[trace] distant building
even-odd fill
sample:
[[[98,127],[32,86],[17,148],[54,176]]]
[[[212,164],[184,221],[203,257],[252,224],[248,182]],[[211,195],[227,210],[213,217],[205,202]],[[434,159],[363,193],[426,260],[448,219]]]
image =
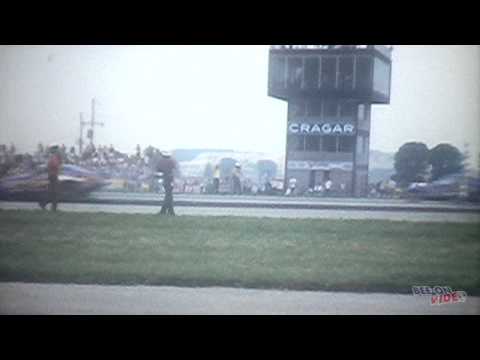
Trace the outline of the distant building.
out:
[[[292,178],[297,178],[297,190],[301,192],[331,180],[334,188],[343,189],[346,194],[354,196],[366,196],[368,189],[368,177],[371,109],[372,104],[390,104],[391,64],[391,47],[380,45],[278,45],[271,47],[269,57],[269,77],[268,92],[271,96],[288,102],[287,131],[287,144],[285,166],[286,175],[285,182]]]

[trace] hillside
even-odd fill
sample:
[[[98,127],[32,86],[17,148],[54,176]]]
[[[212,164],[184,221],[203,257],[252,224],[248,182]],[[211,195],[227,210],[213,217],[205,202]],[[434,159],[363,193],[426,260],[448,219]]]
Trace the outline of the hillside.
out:
[[[389,179],[395,173],[394,166],[394,153],[389,153],[376,150],[370,150],[370,161],[368,179],[369,183],[377,183],[381,181]]]
[[[250,176],[256,176],[255,171],[255,165],[257,161],[269,159],[277,163],[279,171],[278,177],[283,176],[284,158],[283,154],[255,152],[242,152],[225,149],[178,149],[174,151],[174,155],[180,165],[183,176],[203,176],[205,168],[209,162],[212,166],[219,163],[222,158],[232,158],[239,162],[244,170],[245,175]],[[379,181],[393,174],[393,162],[394,154],[371,149],[370,156],[370,170],[372,181]]]
[[[243,152],[228,150],[213,150],[207,149],[205,150],[194,150],[191,152],[185,151],[183,152],[184,158],[190,159],[182,161],[183,160],[177,158],[180,164],[182,175],[195,177],[199,176],[203,176],[207,164],[211,164],[213,166],[220,163],[221,159],[226,158],[232,158],[241,164],[244,174],[249,177],[255,178],[259,175],[256,172],[256,163],[260,160],[271,160],[277,163],[279,171],[278,176],[282,176],[281,172],[283,172],[283,160],[281,155],[256,152]],[[196,154],[193,158],[190,157]]]
[[[219,149],[177,149],[173,151],[173,154],[176,160],[180,162],[193,160],[198,156],[203,153],[210,153],[208,152],[218,153],[233,152],[233,150]]]
[[[370,153],[370,166],[368,166],[372,169],[393,169],[394,167],[394,153],[389,153],[376,150],[371,150]]]

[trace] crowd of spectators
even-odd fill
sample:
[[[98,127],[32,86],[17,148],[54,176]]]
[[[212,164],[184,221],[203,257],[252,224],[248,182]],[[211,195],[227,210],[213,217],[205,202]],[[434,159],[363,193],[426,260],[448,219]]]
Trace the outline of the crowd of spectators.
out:
[[[131,154],[123,153],[115,149],[113,145],[107,146],[95,146],[89,143],[80,154],[74,146],[68,147],[61,143],[59,148],[63,164],[72,164],[93,171],[115,184],[111,189],[134,191],[162,191],[158,179],[154,176],[155,170],[155,163],[160,154],[159,150],[151,146],[142,150],[139,144]],[[34,172],[46,164],[49,156],[48,146],[39,143],[35,152],[31,153],[17,154],[13,143],[9,148],[5,145],[0,145],[0,160],[1,168],[0,177],[11,176]],[[176,177],[174,186],[175,192],[194,193],[213,193],[212,186],[212,179],[196,177]],[[247,194],[257,193],[257,189],[249,178],[242,176],[242,193]],[[232,179],[228,177],[221,181],[221,193],[232,193]]]
[[[89,143],[81,153],[76,150],[75,145],[68,148],[62,143],[60,146],[60,153],[64,164],[78,165],[86,169],[94,171],[107,179],[119,179],[124,180],[126,187],[133,188],[141,187],[142,182],[151,177],[153,171],[151,166],[154,157],[158,155],[158,151],[150,146],[143,152],[138,144],[134,153],[129,155],[116,150],[113,145],[107,146],[95,146]],[[47,146],[39,143],[35,152],[33,153],[18,154],[13,144],[8,147],[5,145],[0,145],[0,177],[5,176],[13,176],[34,171],[38,168],[46,164],[49,155]]]
[[[18,155],[14,144],[10,144],[10,147],[4,144],[0,144],[0,177],[3,176],[9,172],[9,170],[18,165],[23,161]]]
[[[59,147],[62,163],[76,165],[95,172],[112,183],[111,190],[141,191],[158,192],[163,189],[156,176],[155,163],[160,154],[159,150],[151,146],[142,151],[140,144],[136,146],[135,151],[130,154],[123,153],[115,149],[113,145],[107,146],[94,146],[90,142],[80,154],[74,146],[67,148],[63,143]],[[219,181],[219,187],[215,189],[213,177],[187,177],[175,176],[174,191],[182,193],[200,193],[255,194],[278,195],[285,194],[286,189],[272,183],[273,179],[264,176],[258,181],[253,181],[249,176],[245,176],[239,165],[230,176],[222,177]],[[46,164],[49,156],[48,147],[39,142],[35,153],[18,154],[13,143],[9,146],[0,145],[0,177],[18,175],[35,171]],[[333,195],[336,191],[330,191],[330,186],[327,184],[308,189],[304,196],[318,196]],[[376,191],[380,194],[389,196],[383,188]],[[291,194],[301,195],[295,191]],[[234,181],[237,175],[238,181]]]

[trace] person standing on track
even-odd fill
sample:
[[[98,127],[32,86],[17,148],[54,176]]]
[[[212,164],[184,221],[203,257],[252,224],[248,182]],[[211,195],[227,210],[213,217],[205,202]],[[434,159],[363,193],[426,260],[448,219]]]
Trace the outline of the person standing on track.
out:
[[[168,215],[175,216],[173,205],[173,190],[174,172],[177,167],[176,161],[172,158],[170,152],[163,151],[157,165],[157,171],[162,173],[163,185],[165,192],[164,200],[161,208],[160,215]]]
[[[219,193],[220,177],[220,166],[218,165],[216,165],[214,170],[213,177],[214,193],[217,194]]]
[[[236,163],[233,172],[233,193],[237,195],[241,195],[242,193],[241,179],[242,175],[241,170],[241,165],[238,163]]]
[[[49,201],[51,204],[51,210],[55,212],[57,209],[59,190],[59,185],[58,178],[62,161],[59,150],[59,146],[56,144],[52,144],[50,147],[50,156],[47,164],[48,180],[48,200],[39,204],[43,210]]]

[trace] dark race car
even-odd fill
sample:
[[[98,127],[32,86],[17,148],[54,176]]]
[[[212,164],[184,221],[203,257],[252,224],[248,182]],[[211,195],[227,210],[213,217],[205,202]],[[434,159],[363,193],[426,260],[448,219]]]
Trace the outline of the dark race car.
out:
[[[468,178],[467,178],[461,174],[452,174],[443,177],[430,183],[414,183],[409,186],[407,192],[412,198],[427,200],[451,200],[465,198],[468,196]]]

